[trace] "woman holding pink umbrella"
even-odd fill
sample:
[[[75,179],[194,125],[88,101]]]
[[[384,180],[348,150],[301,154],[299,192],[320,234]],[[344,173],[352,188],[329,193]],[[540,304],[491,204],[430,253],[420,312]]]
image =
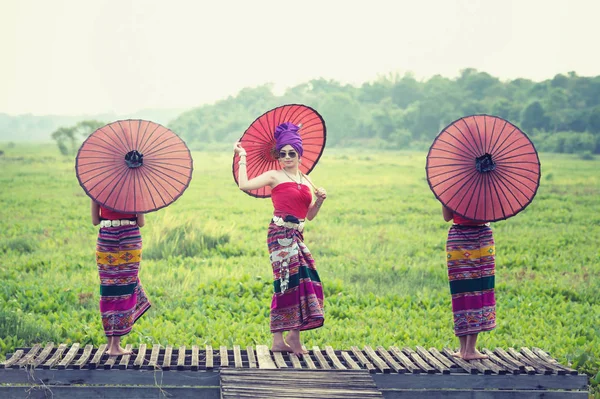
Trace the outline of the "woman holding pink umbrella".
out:
[[[312,181],[299,170],[303,153],[303,142],[299,132],[299,126],[288,121],[277,126],[274,133],[276,151],[281,169],[269,170],[251,179],[247,175],[247,153],[240,142],[235,143],[234,152],[239,157],[237,181],[240,189],[245,191],[269,187],[274,208],[273,216],[267,233],[267,242],[274,279],[274,291],[272,299],[270,317],[270,329],[273,334],[272,350],[291,352],[300,355],[307,353],[302,347],[300,332],[321,327],[324,323],[323,300],[323,290],[313,257],[304,242],[303,232],[305,220],[313,220],[318,214],[327,196],[324,188],[315,189],[313,198]],[[287,331],[287,336],[282,335]]]

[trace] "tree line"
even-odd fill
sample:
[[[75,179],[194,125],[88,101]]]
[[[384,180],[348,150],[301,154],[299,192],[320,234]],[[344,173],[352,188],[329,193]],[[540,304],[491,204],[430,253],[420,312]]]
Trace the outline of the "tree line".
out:
[[[340,83],[334,80],[316,79],[288,89],[281,95],[274,94],[272,85],[268,84],[252,88],[244,88],[235,96],[185,111],[166,125],[184,139],[192,149],[210,148],[212,143],[231,143],[239,138],[252,121],[273,107],[291,103],[302,103],[315,108],[325,119],[327,126],[327,145],[398,149],[426,149],[441,130],[456,119],[471,114],[489,114],[505,118],[522,129],[532,140],[539,151],[566,153],[600,154],[600,76],[584,77],[572,72],[539,82],[521,78],[505,81],[474,69],[465,69],[454,79],[437,75],[421,82],[411,74],[389,74],[359,86]],[[83,136],[90,133],[90,129],[101,122],[83,121],[63,131],[59,129],[52,134],[63,152],[72,152],[75,144],[68,134]]]
[[[281,95],[275,95],[271,85],[243,89],[236,95],[215,103],[188,110],[169,123],[169,127],[184,138],[194,148],[200,148],[214,142],[232,142],[239,138],[252,121],[270,108],[288,103],[303,103],[316,109],[325,119],[328,131],[327,143],[334,146],[354,146],[399,149],[406,148],[427,149],[435,137],[443,128],[455,120],[466,115],[485,113],[505,118],[526,132],[540,151],[576,153],[581,152],[600,153],[600,77],[582,77],[573,72],[540,82],[521,78],[505,81],[474,69],[464,69],[455,80],[437,75],[421,82],[411,74],[390,74],[357,87],[332,80],[316,79],[291,88]]]

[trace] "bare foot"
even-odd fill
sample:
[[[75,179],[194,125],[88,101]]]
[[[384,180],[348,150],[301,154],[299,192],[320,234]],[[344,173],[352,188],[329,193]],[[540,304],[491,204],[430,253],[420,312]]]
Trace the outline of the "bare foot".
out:
[[[461,352],[456,352],[451,355],[456,358],[461,358],[462,360],[463,356],[461,353]]]
[[[307,350],[303,349],[302,344],[300,341],[300,336],[299,331],[294,331],[294,330],[289,332],[286,338],[288,342],[288,344],[296,355],[302,355],[309,354]]]
[[[284,342],[280,342],[282,343],[273,343],[271,350],[273,352],[293,352],[293,349],[288,345]]]
[[[462,358],[465,360],[473,360],[488,359],[488,356],[480,353],[479,351],[477,351],[470,353],[466,353],[462,355]]]
[[[106,355],[107,354],[110,356],[129,355],[133,353],[132,351],[128,351],[123,348],[120,346],[117,348],[112,348],[106,351]]]
[[[308,351],[304,349],[300,343],[294,344],[295,343],[290,343],[290,345],[294,354],[298,356],[302,356],[308,354]]]

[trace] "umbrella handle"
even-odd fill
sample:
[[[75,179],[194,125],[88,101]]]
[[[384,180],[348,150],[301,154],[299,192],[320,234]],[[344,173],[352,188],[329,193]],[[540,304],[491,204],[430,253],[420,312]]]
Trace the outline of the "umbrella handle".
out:
[[[310,184],[315,191],[317,190],[317,189],[311,181],[307,178],[306,179],[306,175],[304,173],[300,172],[302,175],[303,176],[304,176],[306,181]]]

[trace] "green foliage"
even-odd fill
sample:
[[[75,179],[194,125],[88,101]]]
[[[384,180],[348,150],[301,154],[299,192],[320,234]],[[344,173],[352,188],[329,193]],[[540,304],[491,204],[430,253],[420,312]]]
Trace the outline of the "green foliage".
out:
[[[10,350],[14,350],[15,347],[20,347],[32,342],[43,342],[56,340],[57,336],[55,330],[47,329],[40,327],[30,315],[26,315],[20,312],[8,311],[0,310],[0,352],[5,353]]]
[[[538,151],[554,152],[561,153],[576,153],[581,154],[586,153],[599,153],[595,151],[596,148],[600,149],[600,135],[593,135],[589,133],[566,132],[544,133],[536,132],[532,137],[533,143],[540,143],[536,147]]]
[[[595,156],[590,152],[592,151],[583,151],[585,152],[581,152],[579,156],[581,160],[594,160],[595,158]]]
[[[167,259],[173,257],[206,257],[213,255],[231,256],[240,253],[230,242],[230,234],[214,223],[200,225],[192,220],[181,220],[169,215],[158,220],[150,227],[151,232],[150,236],[151,238],[147,245],[148,249],[144,250],[144,258],[151,259]]]
[[[4,239],[0,240],[0,252],[4,252],[13,251],[19,253],[29,253],[34,251],[34,247],[35,243],[30,239],[23,237],[16,237],[9,239]]]
[[[75,155],[82,140],[86,138],[98,128],[106,124],[95,120],[83,120],[72,126],[68,127],[60,127],[51,134],[52,139],[56,141],[58,148],[62,155],[66,156],[71,155]]]
[[[269,85],[243,89],[237,96],[187,111],[168,125],[171,129],[181,135],[196,149],[202,149],[214,142],[230,143],[239,138],[254,119],[272,107],[288,103],[302,103],[312,106],[322,114],[327,124],[329,146],[366,148],[415,149],[426,149],[442,128],[458,118],[471,114],[485,113],[500,116],[519,126],[532,136],[535,144],[544,151],[575,153],[590,151],[595,154],[600,154],[600,77],[582,77],[572,73],[541,82],[519,79],[503,82],[487,73],[470,68],[463,71],[454,81],[437,75],[425,81],[418,81],[410,74],[403,75],[389,74],[359,87],[344,85],[332,80],[316,79],[291,88],[280,96],[274,95]]]
[[[451,303],[445,261],[445,241],[449,224],[443,222],[440,206],[426,184],[424,165],[426,152],[343,150],[328,147],[311,177],[314,183],[327,189],[329,196],[316,219],[306,224],[305,239],[314,256],[324,286],[326,321],[323,328],[302,334],[307,346],[328,344],[343,350],[355,345],[457,347],[452,331]],[[231,145],[218,152],[194,152],[194,176],[186,193],[168,208],[148,214],[142,232],[145,248],[139,277],[153,305],[124,339],[126,344],[245,345],[270,344],[269,309],[272,292],[272,277],[266,245],[266,232],[272,209],[271,201],[252,198],[237,189],[231,175]],[[479,337],[481,347],[540,347],[564,363],[570,363],[590,376],[594,384],[600,371],[600,200],[600,159],[582,160],[577,156],[540,153],[543,175],[536,199],[516,217],[493,224],[497,251],[496,266],[497,329]],[[3,240],[17,239],[31,243],[32,253],[3,249],[0,265],[0,316],[7,320],[0,329],[0,355],[42,341],[100,345],[105,341],[98,311],[99,290],[94,248],[98,230],[90,224],[89,198],[83,193],[74,174],[72,159],[64,159],[55,148],[19,145],[0,161],[0,208],[4,214],[0,221]],[[496,83],[484,81],[486,90],[496,90]],[[532,84],[525,81],[518,83],[527,88]]]

